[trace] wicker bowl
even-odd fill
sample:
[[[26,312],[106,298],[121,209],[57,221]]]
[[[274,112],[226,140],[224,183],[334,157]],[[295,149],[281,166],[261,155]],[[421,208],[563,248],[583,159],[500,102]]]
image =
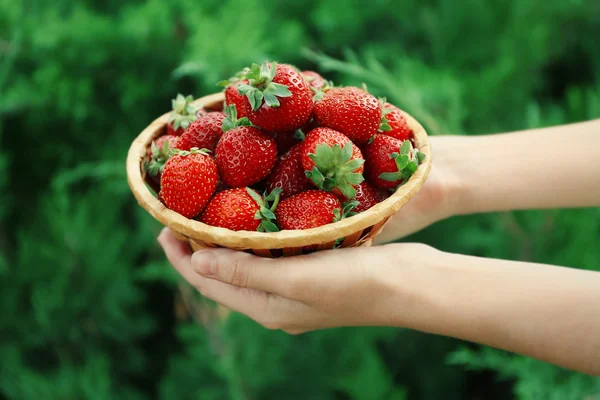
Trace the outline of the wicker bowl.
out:
[[[344,239],[337,243],[339,248],[371,245],[373,238],[379,233],[391,216],[410,200],[418,191],[426,179],[431,168],[432,158],[430,145],[426,131],[413,117],[405,113],[409,126],[414,130],[415,146],[427,156],[417,170],[406,183],[401,186],[389,198],[366,211],[340,221],[320,227],[304,230],[285,230],[273,233],[267,233],[244,231],[232,231],[224,228],[209,226],[198,221],[186,218],[178,213],[166,208],[151,191],[157,189],[152,181],[144,172],[143,161],[153,140],[165,133],[169,112],[158,118],[145,128],[131,144],[128,154],[126,164],[129,185],[139,204],[163,225],[169,227],[178,239],[187,242],[194,251],[200,248],[213,247],[223,247],[250,252],[263,257],[272,257],[292,256],[314,251],[334,248],[338,239]],[[195,103],[211,110],[222,110],[224,103],[223,92],[196,99]]]

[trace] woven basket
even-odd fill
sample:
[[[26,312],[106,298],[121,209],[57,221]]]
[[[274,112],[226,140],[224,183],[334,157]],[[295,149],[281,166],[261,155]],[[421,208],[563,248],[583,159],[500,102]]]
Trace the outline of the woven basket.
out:
[[[165,133],[169,112],[154,121],[140,133],[130,146],[126,163],[129,186],[140,205],[162,224],[170,228],[178,239],[187,242],[194,251],[200,248],[213,247],[223,247],[250,252],[263,257],[275,257],[299,255],[317,250],[333,249],[336,245],[336,241],[343,238],[339,248],[371,245],[373,239],[382,229],[390,217],[394,214],[416,194],[428,176],[431,167],[432,159],[430,144],[424,128],[411,116],[405,113],[409,126],[414,130],[415,146],[427,156],[418,169],[405,184],[399,187],[392,196],[366,211],[334,223],[319,227],[305,230],[285,230],[273,233],[267,233],[244,231],[233,231],[223,228],[209,226],[198,221],[186,218],[178,213],[168,209],[153,194],[149,187],[156,191],[155,185],[145,173],[142,166],[144,158],[153,140]],[[222,110],[224,103],[223,92],[196,99],[195,103],[211,110]]]

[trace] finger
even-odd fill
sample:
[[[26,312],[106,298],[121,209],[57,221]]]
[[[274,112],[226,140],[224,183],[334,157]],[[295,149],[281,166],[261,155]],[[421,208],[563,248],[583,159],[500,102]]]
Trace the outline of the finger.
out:
[[[280,268],[281,265],[274,260],[255,256],[244,252],[225,249],[203,249],[196,252],[192,255],[192,266],[198,274],[211,279],[215,279],[237,287],[254,289],[276,294],[283,295],[286,290],[282,290],[287,281]]]
[[[225,249],[204,249],[192,254],[192,267],[203,276],[240,287],[251,288],[273,293],[293,300],[302,300],[312,297],[316,288],[325,286],[332,287],[342,284],[348,275],[339,273],[338,266],[342,266],[349,271],[354,267],[361,265],[361,260],[364,256],[364,250],[358,251],[351,249],[323,251],[314,254],[274,259],[267,259],[242,252]]]
[[[252,289],[244,289],[198,275],[194,270],[191,265],[192,252],[187,244],[178,240],[168,228],[164,228],[160,234],[158,240],[164,251],[169,261],[185,280],[200,291],[202,295],[234,311],[241,312],[249,317],[261,322],[265,319],[267,298],[266,293],[257,291]]]
[[[200,283],[200,276],[191,268],[191,260],[192,252],[187,244],[177,239],[168,228],[164,228],[158,237],[158,241],[162,248],[169,262],[187,282],[194,286],[198,287]]]

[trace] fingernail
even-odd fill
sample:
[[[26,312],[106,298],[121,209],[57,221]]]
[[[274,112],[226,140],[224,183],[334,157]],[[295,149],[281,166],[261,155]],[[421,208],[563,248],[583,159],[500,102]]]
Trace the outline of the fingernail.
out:
[[[192,264],[195,271],[201,275],[206,276],[211,276],[215,274],[216,268],[216,259],[213,253],[209,250],[200,250],[193,254],[192,259]]]

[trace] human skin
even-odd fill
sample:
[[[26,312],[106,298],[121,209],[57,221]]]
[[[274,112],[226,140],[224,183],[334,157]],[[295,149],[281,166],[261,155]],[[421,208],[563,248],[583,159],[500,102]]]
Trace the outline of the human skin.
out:
[[[225,249],[203,249],[194,253],[165,229],[158,238],[168,259],[181,275],[204,295],[233,310],[243,313],[270,329],[280,329],[292,334],[339,326],[396,326],[463,339],[521,354],[592,375],[600,375],[600,273],[581,269],[588,266],[555,266],[453,254],[415,243],[384,243],[400,238],[450,216],[510,210],[600,206],[600,120],[576,124],[478,137],[444,136],[431,138],[434,160],[430,176],[418,194],[395,215],[371,248],[339,249],[274,260]]]

